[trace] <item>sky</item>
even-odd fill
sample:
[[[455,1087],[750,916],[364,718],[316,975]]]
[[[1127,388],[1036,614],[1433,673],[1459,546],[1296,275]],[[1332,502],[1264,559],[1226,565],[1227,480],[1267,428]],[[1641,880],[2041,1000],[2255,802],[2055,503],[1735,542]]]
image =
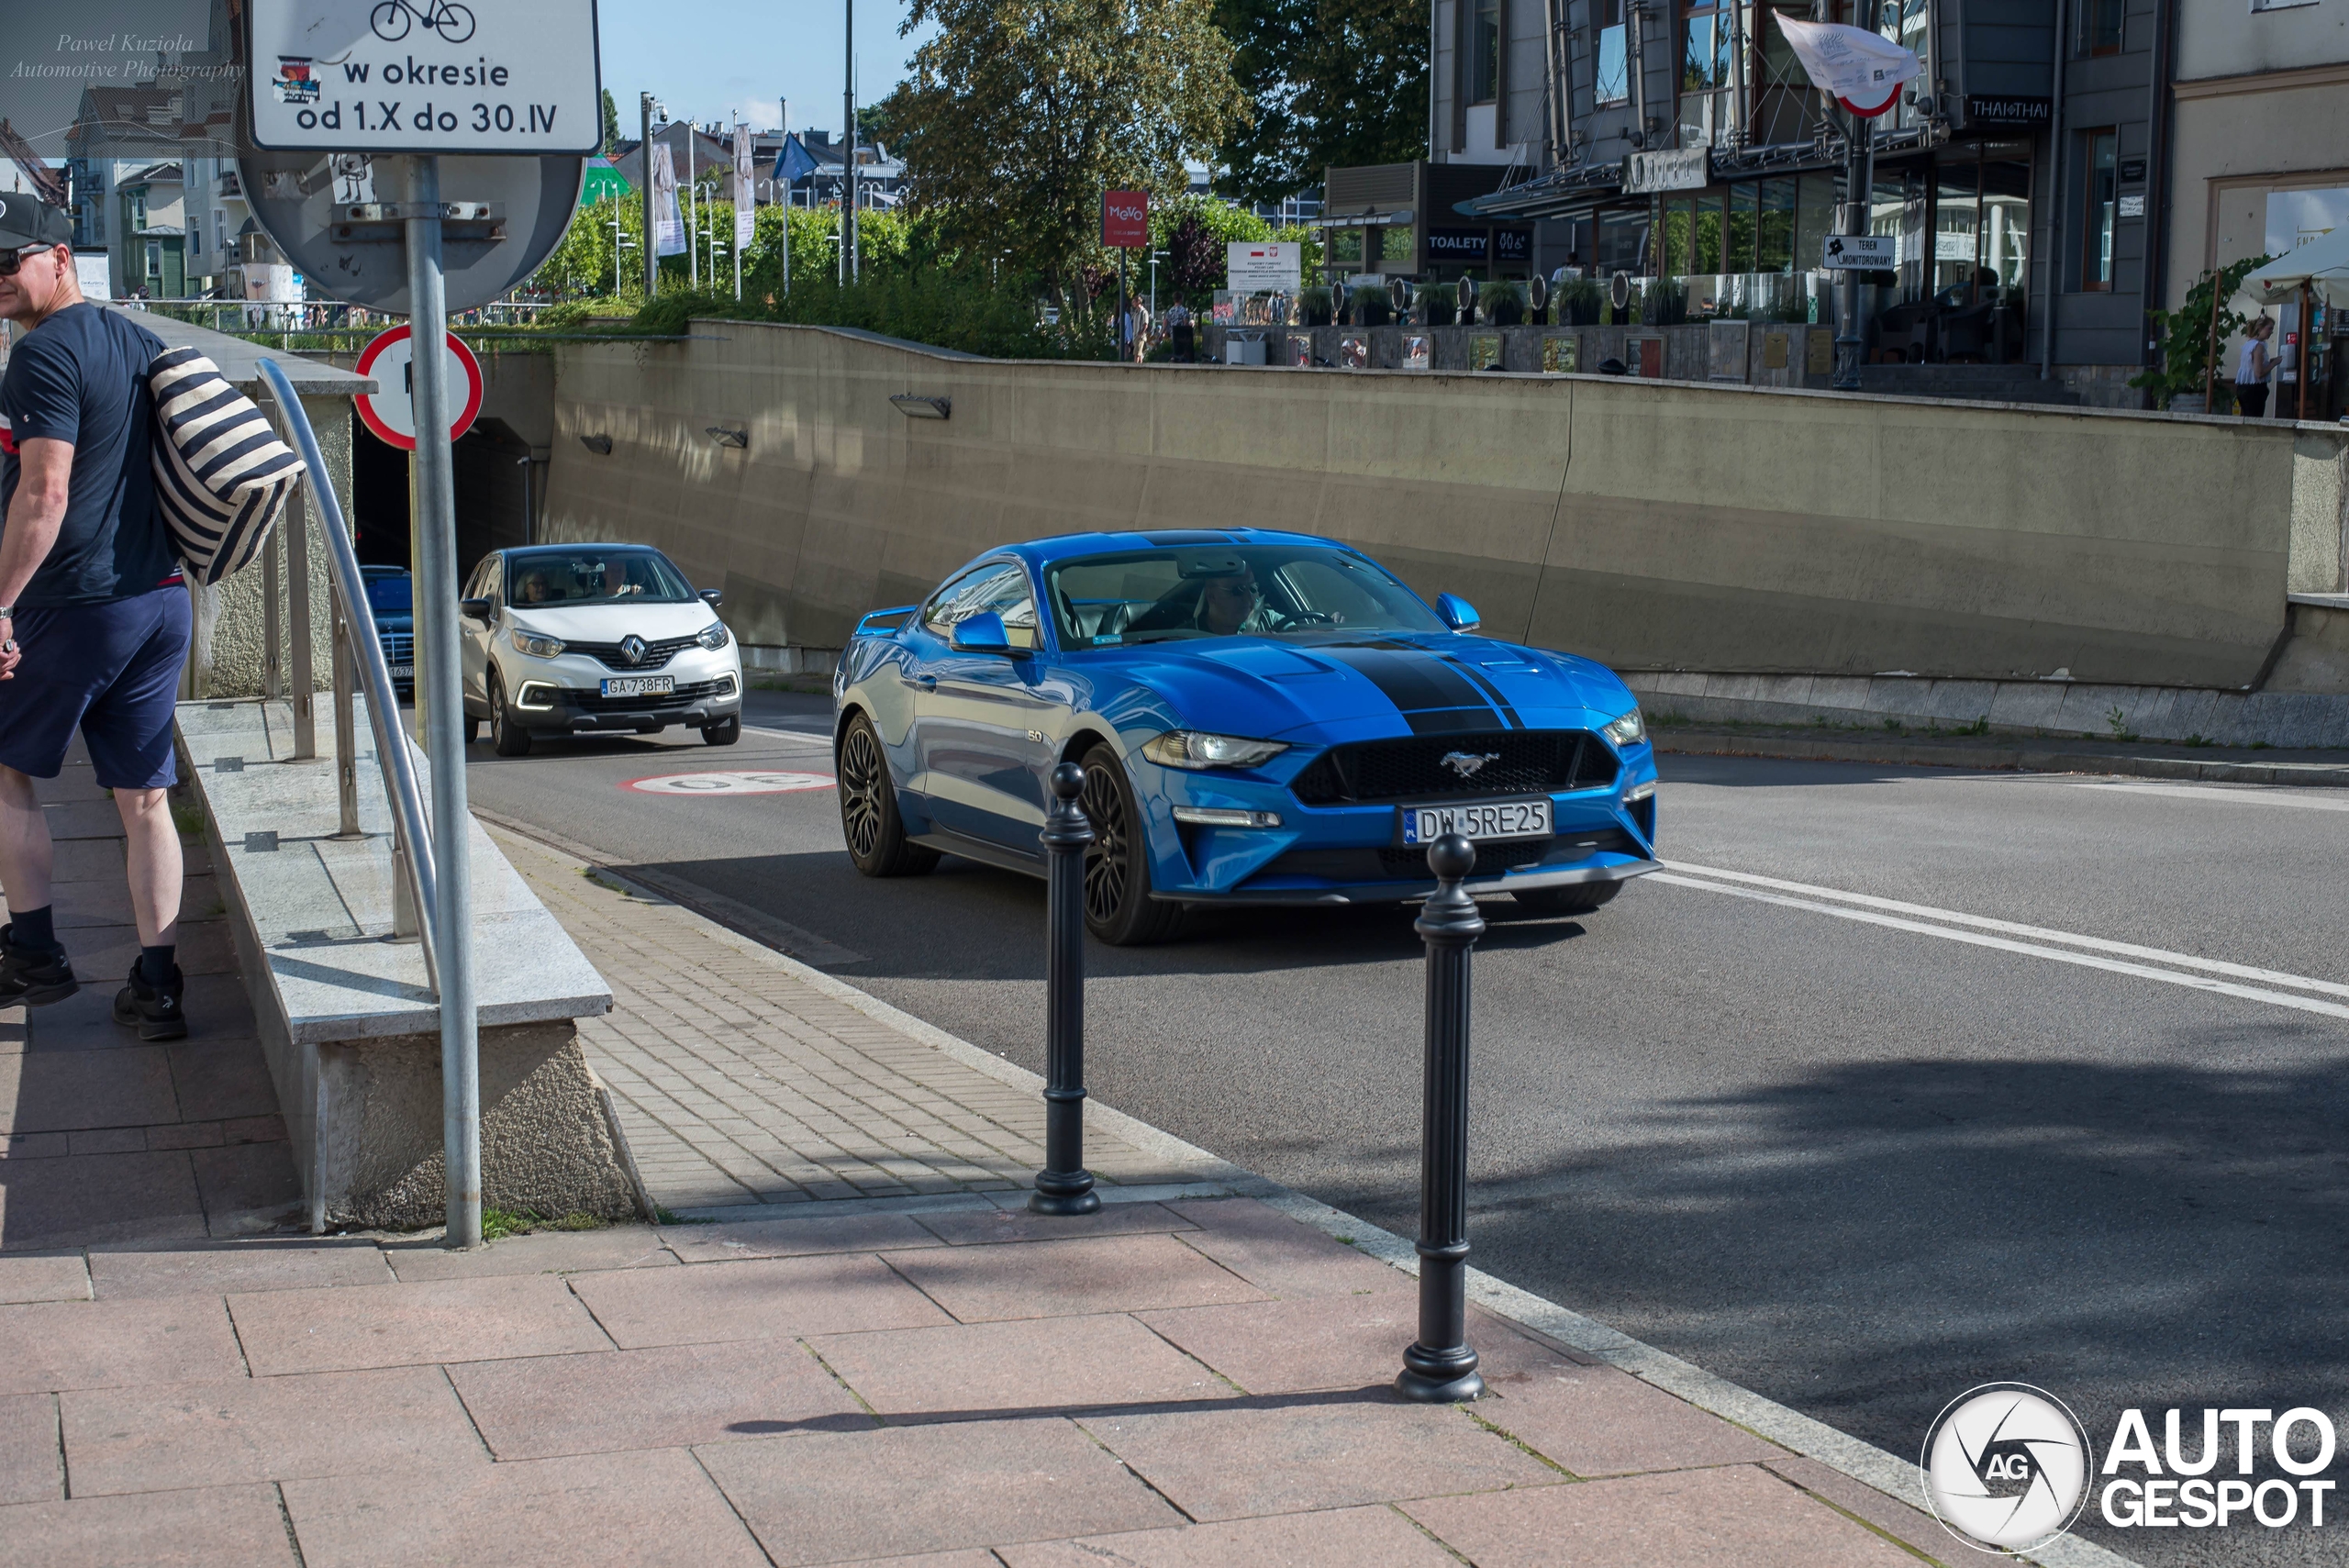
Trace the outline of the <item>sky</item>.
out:
[[[792,130],[813,127],[839,131],[842,115],[844,16],[841,0],[599,0],[598,21],[603,81],[620,106],[625,134],[635,135],[637,94],[650,90],[675,119],[744,121],[758,128],[775,128],[782,112],[778,98],[790,99]],[[866,0],[855,6],[859,105],[878,103],[907,75],[905,64],[921,37],[899,38],[897,30],[907,10],[902,0]]]

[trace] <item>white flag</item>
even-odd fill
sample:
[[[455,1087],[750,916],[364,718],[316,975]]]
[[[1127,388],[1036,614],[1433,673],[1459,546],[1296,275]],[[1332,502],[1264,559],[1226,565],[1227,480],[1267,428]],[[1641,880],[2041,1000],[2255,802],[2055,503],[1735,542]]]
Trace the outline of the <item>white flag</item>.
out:
[[[755,179],[752,159],[752,134],[747,124],[738,121],[735,128],[734,149],[734,243],[738,251],[752,243],[755,228]]]
[[[1869,118],[1890,110],[1898,100],[1902,84],[1920,74],[1920,61],[1913,52],[1868,29],[1847,26],[1798,21],[1778,12],[1776,21],[1815,87],[1829,92],[1854,115]]]
[[[656,141],[650,149],[656,230],[655,254],[659,256],[684,254],[687,249],[685,231],[678,203],[678,185],[669,146]]]

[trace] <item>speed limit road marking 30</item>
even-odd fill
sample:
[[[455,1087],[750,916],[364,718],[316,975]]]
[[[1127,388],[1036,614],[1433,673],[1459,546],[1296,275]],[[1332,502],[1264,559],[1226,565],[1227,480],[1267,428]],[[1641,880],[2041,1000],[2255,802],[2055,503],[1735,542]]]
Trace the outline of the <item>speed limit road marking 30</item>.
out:
[[[674,795],[701,795],[785,793],[830,789],[835,784],[833,775],[792,772],[726,771],[651,776],[624,782],[620,787],[647,794]]]

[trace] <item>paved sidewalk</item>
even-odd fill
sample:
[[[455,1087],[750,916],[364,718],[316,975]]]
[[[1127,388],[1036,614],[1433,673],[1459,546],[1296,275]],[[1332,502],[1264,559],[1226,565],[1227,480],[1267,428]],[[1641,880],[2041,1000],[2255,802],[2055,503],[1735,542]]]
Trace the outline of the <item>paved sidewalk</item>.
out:
[[[0,1251],[0,1564],[746,1564],[902,1563],[931,1568],[1681,1565],[1888,1568],[1970,1557],[1916,1510],[1796,1450],[1834,1457],[1836,1436],[1750,1396],[1739,1425],[1667,1390],[1729,1408],[1739,1392],[1561,1309],[1479,1279],[1471,1330],[1493,1393],[1470,1407],[1409,1406],[1387,1390],[1416,1323],[1408,1245],[1096,1106],[1090,1148],[1126,1179],[1097,1217],[1046,1221],[1019,1207],[1037,1148],[1033,1079],[674,906],[618,893],[559,853],[512,842],[516,861],[588,951],[638,955],[610,975],[622,1004],[594,1045],[668,1195],[725,1197],[711,1221],[527,1235],[451,1254],[431,1237],[119,1237],[92,1212],[87,1234]],[[1876,1454],[1887,1487],[1915,1472]]]
[[[1042,1164],[1042,1106],[1024,1074],[897,1016],[872,999],[662,898],[637,891],[537,840],[492,828],[495,842],[612,985],[615,1011],[580,1025],[590,1061],[616,1095],[621,1122],[653,1201],[681,1215],[729,1206],[1023,1190]],[[1108,1184],[1167,1184],[1230,1173],[1218,1162],[1206,1169],[1119,1138],[1117,1124],[1096,1118],[1088,1129],[1087,1166]]]
[[[0,1008],[0,1249],[139,1239],[229,1237],[274,1229],[298,1204],[300,1193],[286,1136],[202,838],[182,835],[187,872],[177,944],[191,1033],[182,1041],[147,1044],[111,1018],[112,1003],[139,951],[127,889],[122,828],[112,800],[97,788],[78,739],[58,780],[36,782],[55,841],[55,921],[83,988],[73,998],[44,1009]]]

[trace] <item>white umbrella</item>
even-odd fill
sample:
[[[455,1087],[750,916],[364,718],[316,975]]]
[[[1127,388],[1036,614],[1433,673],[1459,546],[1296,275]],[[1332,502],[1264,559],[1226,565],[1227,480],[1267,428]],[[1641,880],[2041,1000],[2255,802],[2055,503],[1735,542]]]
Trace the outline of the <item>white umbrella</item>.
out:
[[[2349,296],[2349,225],[2329,231],[2249,273],[2242,285],[2243,292],[2266,304],[2285,303],[2296,299],[2304,285],[2330,299],[2337,293]]]

